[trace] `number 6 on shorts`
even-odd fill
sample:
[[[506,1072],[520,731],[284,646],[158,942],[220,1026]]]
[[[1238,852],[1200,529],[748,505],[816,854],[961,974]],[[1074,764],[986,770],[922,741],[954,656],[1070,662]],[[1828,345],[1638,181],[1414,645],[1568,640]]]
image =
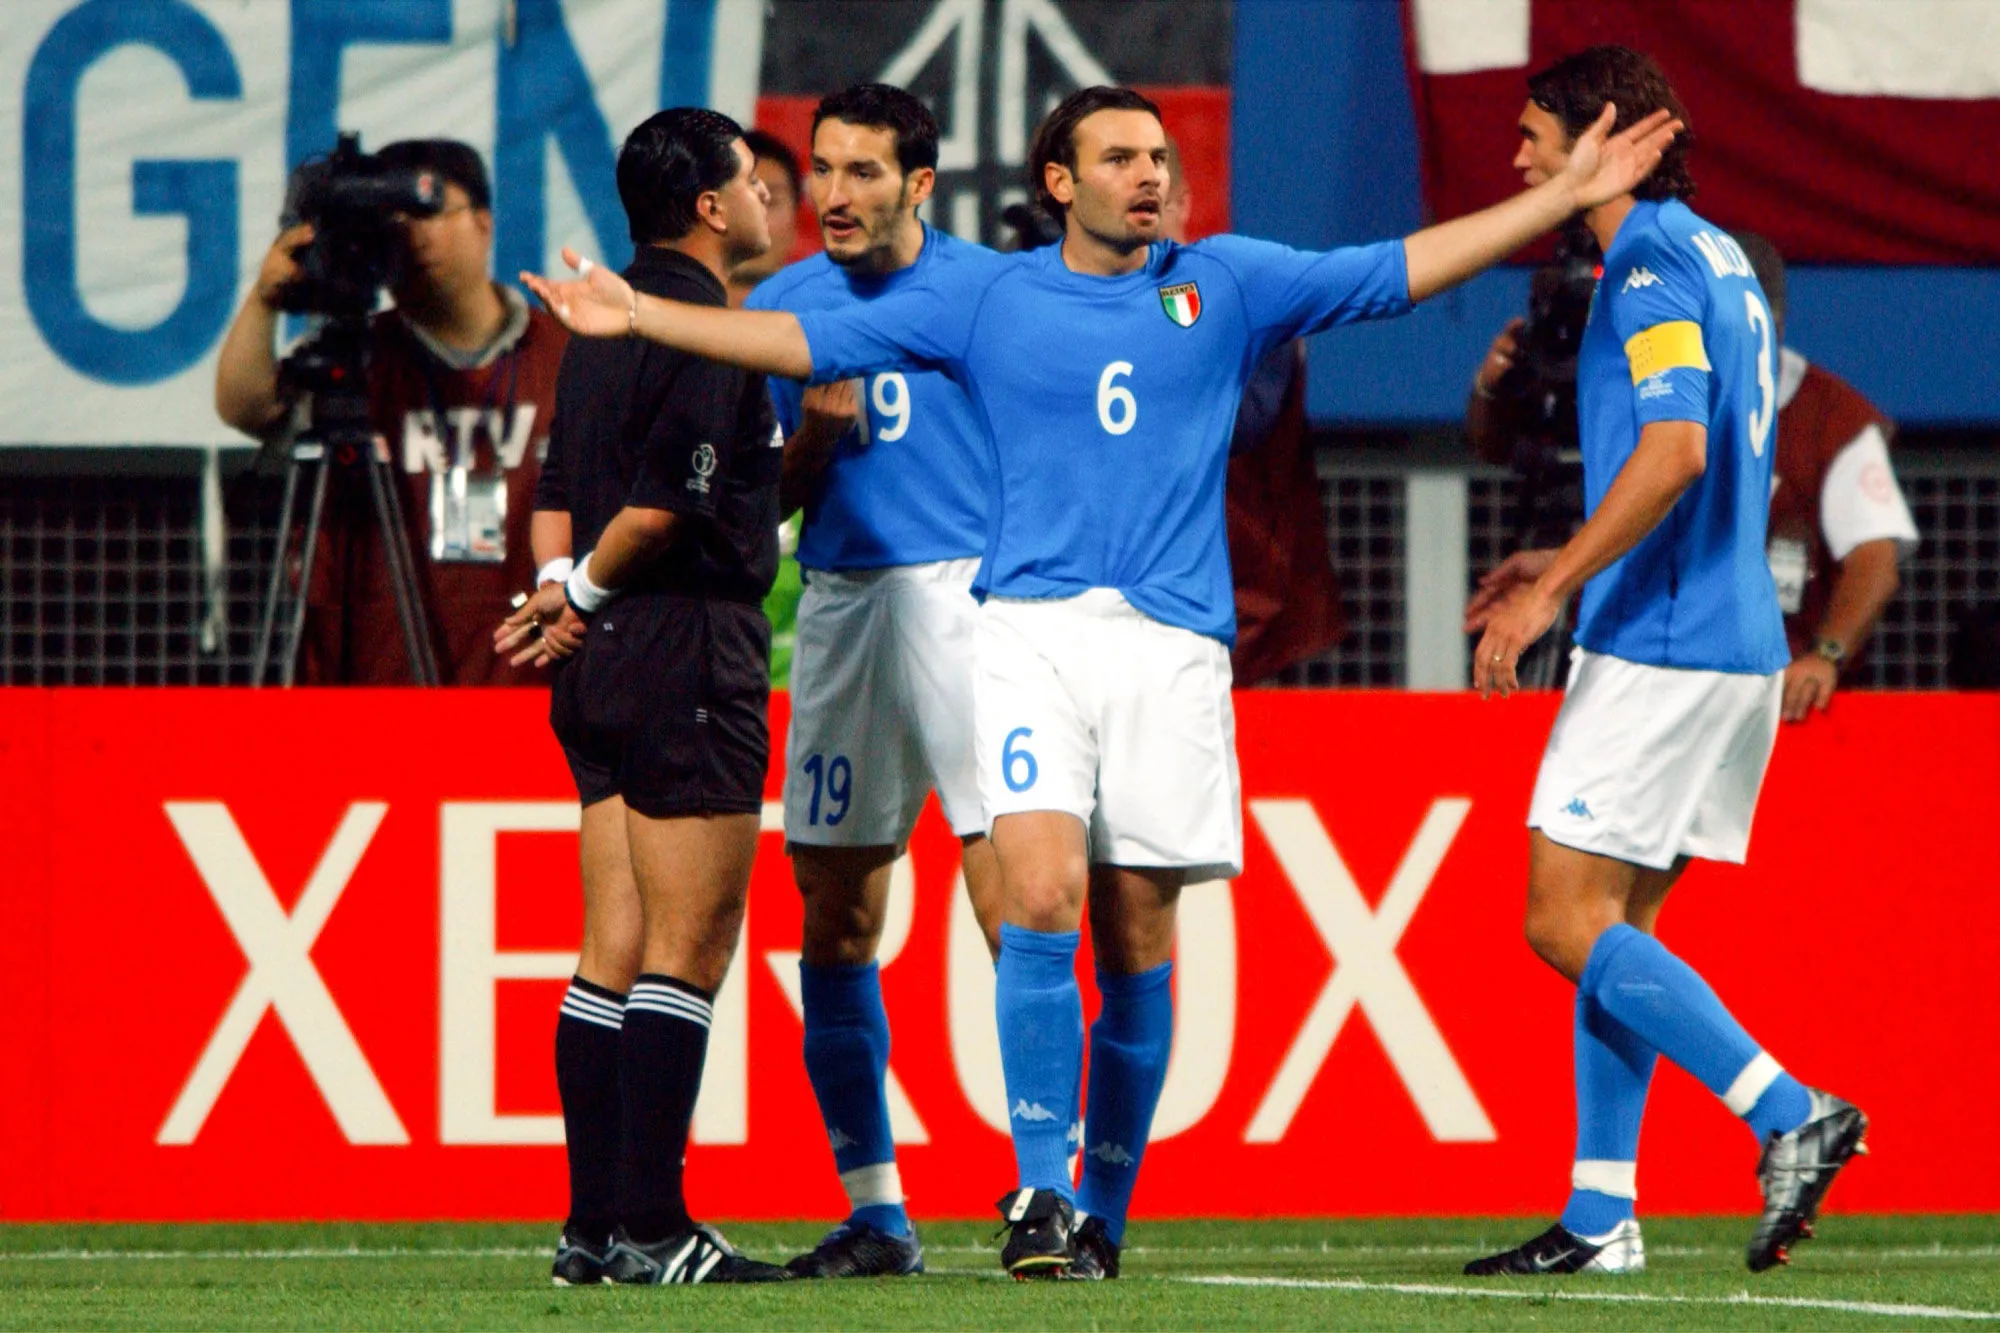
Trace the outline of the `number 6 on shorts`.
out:
[[[1019,793],[1034,786],[1038,776],[1038,767],[1034,756],[1026,750],[1016,748],[1016,742],[1032,736],[1032,728],[1018,727],[1008,733],[1003,744],[1001,758],[1002,776],[1009,790]],[[1024,774],[1017,778],[1017,769]]]

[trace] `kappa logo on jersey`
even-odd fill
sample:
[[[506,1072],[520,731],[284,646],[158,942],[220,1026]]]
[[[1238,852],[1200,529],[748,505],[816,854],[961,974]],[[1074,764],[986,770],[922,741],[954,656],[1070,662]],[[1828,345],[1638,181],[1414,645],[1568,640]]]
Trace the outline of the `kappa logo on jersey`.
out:
[[[1186,283],[1158,289],[1164,311],[1173,322],[1184,328],[1191,327],[1201,315],[1202,303],[1197,283]]]
[[[710,444],[703,442],[693,452],[691,461],[695,476],[686,481],[686,488],[698,494],[707,494],[710,489],[709,479],[714,473],[717,463],[716,453]]]
[[[1633,269],[1620,289],[1621,293],[1660,284],[1662,280],[1643,265]]]

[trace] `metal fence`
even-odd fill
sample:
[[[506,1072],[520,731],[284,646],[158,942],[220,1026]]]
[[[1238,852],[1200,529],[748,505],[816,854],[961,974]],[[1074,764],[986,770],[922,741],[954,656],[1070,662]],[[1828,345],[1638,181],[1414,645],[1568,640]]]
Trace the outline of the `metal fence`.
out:
[[[52,455],[0,479],[0,683],[20,685],[245,684],[275,535],[278,483],[244,474],[220,487],[190,462],[106,472],[118,459],[94,458],[95,472],[54,472]],[[1513,547],[1515,483],[1497,469],[1333,449],[1322,451],[1320,469],[1330,548],[1350,618],[1349,635],[1335,650],[1286,672],[1286,684],[1335,687],[1447,686],[1462,678],[1464,645],[1454,630],[1466,590]],[[1910,450],[1898,451],[1899,472],[1923,538],[1877,631],[1870,657],[1850,685],[1921,689],[1943,687],[1952,624],[1968,603],[2000,602],[2000,455],[1981,450]]]

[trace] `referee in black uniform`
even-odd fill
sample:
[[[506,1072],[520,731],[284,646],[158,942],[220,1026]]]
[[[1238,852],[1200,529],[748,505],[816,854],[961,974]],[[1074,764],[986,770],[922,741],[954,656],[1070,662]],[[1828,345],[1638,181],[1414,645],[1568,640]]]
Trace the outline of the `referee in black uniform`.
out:
[[[782,446],[761,376],[642,341],[572,340],[562,364],[538,511],[567,511],[577,561],[566,583],[566,605],[542,635],[547,652],[565,661],[554,681],[550,721],[569,761],[584,807],[619,799],[644,931],[639,974],[624,996],[613,979],[577,977],[558,1020],[558,1067],[572,1167],[572,1211],[556,1258],[556,1280],[642,1283],[786,1280],[785,1269],[739,1256],[714,1229],[691,1221],[682,1192],[682,1166],[706,1051],[712,1000],[729,966],[743,919],[768,765],[768,623],[760,606],[774,579]],[[662,110],[634,130],[621,150],[616,175],[637,255],[624,276],[637,291],[723,307],[727,272],[769,247],[766,197],[738,124],[712,110]],[[630,903],[596,903],[587,891],[585,931],[630,930]]]

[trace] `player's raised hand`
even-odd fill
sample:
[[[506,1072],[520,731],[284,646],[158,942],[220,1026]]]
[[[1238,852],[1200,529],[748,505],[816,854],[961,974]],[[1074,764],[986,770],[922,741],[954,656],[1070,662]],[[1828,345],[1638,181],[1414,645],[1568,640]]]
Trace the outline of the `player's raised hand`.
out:
[[[1465,611],[1464,632],[1470,634],[1484,629],[1495,610],[1517,589],[1524,585],[1531,585],[1543,575],[1553,563],[1558,553],[1556,549],[1533,549],[1513,553],[1481,578]]]
[[[620,275],[566,247],[560,253],[565,263],[579,274],[578,278],[555,280],[521,271],[520,279],[570,332],[592,337],[624,337],[636,331],[636,293]]]
[[[1564,173],[1571,185],[1578,210],[1593,208],[1633,189],[1657,167],[1662,155],[1685,124],[1661,108],[1615,135],[1610,133],[1618,111],[1608,102],[1596,122],[1579,136],[1572,147]]]

